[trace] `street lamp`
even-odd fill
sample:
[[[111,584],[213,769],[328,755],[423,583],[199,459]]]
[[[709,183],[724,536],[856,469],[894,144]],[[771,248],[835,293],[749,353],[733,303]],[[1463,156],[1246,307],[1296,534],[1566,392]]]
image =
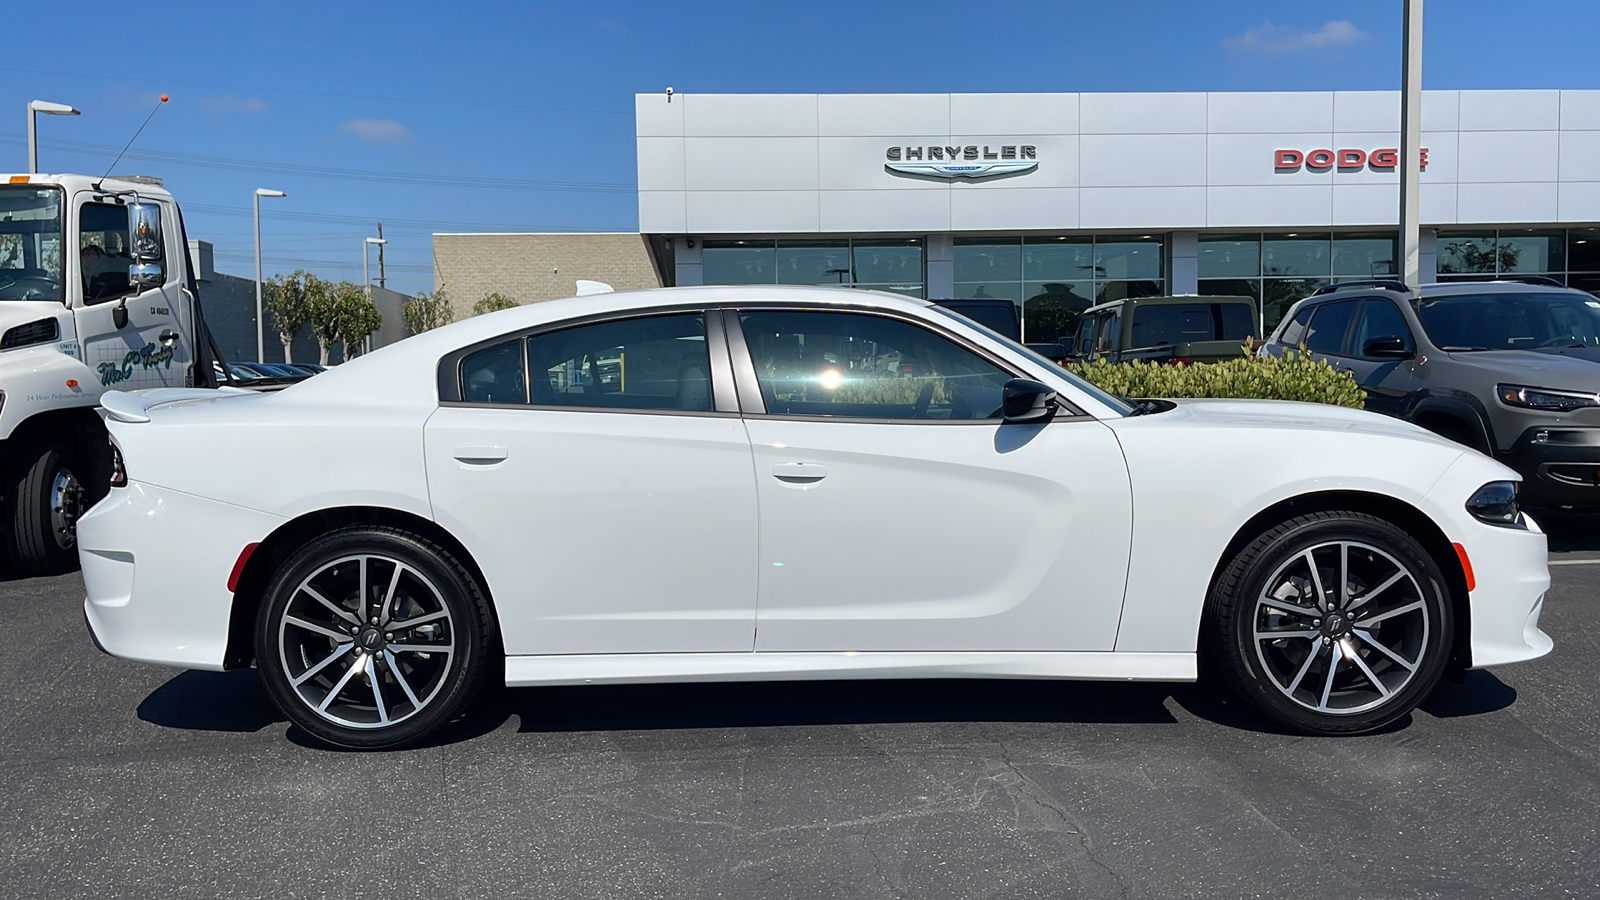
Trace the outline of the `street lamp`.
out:
[[[264,363],[264,335],[263,286],[260,216],[260,197],[278,198],[287,197],[285,192],[258,187],[253,194],[256,275],[255,282],[257,330],[257,363]]]
[[[29,174],[38,173],[36,126],[36,114],[41,112],[48,115],[71,116],[80,115],[80,111],[73,107],[67,105],[45,101],[35,100],[27,104],[28,120]]]
[[[365,294],[369,300],[371,299],[369,260],[370,254],[369,249],[371,245],[383,245],[387,243],[386,239],[373,237],[365,237],[363,244],[363,285]],[[371,335],[367,335],[361,352],[366,353],[371,351]]]

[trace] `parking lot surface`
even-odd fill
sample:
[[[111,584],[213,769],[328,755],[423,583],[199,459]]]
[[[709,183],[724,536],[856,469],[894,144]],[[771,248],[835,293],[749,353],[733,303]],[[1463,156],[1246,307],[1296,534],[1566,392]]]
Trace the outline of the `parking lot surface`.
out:
[[[506,690],[430,747],[391,753],[345,753],[317,747],[273,709],[253,672],[180,672],[111,659],[94,650],[82,625],[79,576],[0,583],[0,827],[0,895],[11,897],[1082,897],[1599,897],[1600,881],[1600,522],[1574,517],[1552,522],[1553,580],[1543,619],[1557,646],[1548,658],[1447,683],[1396,729],[1360,738],[1320,739],[1283,735],[1199,685],[1133,685],[995,681],[643,686]]]

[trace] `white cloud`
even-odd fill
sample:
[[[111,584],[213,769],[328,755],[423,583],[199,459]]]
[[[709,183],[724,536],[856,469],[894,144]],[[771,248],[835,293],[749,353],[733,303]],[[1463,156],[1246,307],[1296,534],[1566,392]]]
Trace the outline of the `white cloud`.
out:
[[[1269,21],[1223,41],[1222,46],[1237,54],[1280,56],[1306,51],[1328,50],[1342,48],[1367,39],[1370,35],[1358,29],[1349,20],[1333,20],[1313,30],[1291,26],[1276,25]]]
[[[366,141],[377,143],[401,143],[413,140],[415,135],[407,128],[394,120],[366,119],[355,119],[344,122],[339,128],[344,131]]]
[[[199,98],[198,103],[206,113],[223,115],[238,114],[257,114],[263,112],[267,108],[264,102],[256,98],[242,98],[231,94],[220,96]]]

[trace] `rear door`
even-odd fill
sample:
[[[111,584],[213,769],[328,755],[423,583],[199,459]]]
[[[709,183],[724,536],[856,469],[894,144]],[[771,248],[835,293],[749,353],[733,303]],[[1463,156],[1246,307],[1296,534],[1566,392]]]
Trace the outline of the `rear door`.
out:
[[[506,650],[509,655],[597,653],[752,651],[754,638],[757,514],[750,446],[732,394],[725,341],[707,341],[707,316],[694,310],[601,320],[499,339],[447,358],[441,374],[441,405],[425,427],[427,469],[435,515],[479,561],[496,601]]]

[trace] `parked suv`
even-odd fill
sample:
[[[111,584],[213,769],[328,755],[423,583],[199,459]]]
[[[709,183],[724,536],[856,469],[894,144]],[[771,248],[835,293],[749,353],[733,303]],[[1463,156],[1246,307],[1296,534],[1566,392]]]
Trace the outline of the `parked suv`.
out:
[[[1243,341],[1259,334],[1255,301],[1248,297],[1179,296],[1130,298],[1097,305],[1084,312],[1067,353],[1068,360],[1083,361],[1102,359],[1112,362],[1147,360],[1179,362],[1212,362],[1241,356]]]
[[[1293,306],[1259,353],[1276,356],[1300,347],[1351,373],[1368,392],[1368,409],[1406,419],[1505,462],[1524,476],[1523,503],[1546,506],[1600,506],[1600,299],[1542,278],[1425,285],[1416,293],[1397,281],[1351,282],[1328,286]]]

